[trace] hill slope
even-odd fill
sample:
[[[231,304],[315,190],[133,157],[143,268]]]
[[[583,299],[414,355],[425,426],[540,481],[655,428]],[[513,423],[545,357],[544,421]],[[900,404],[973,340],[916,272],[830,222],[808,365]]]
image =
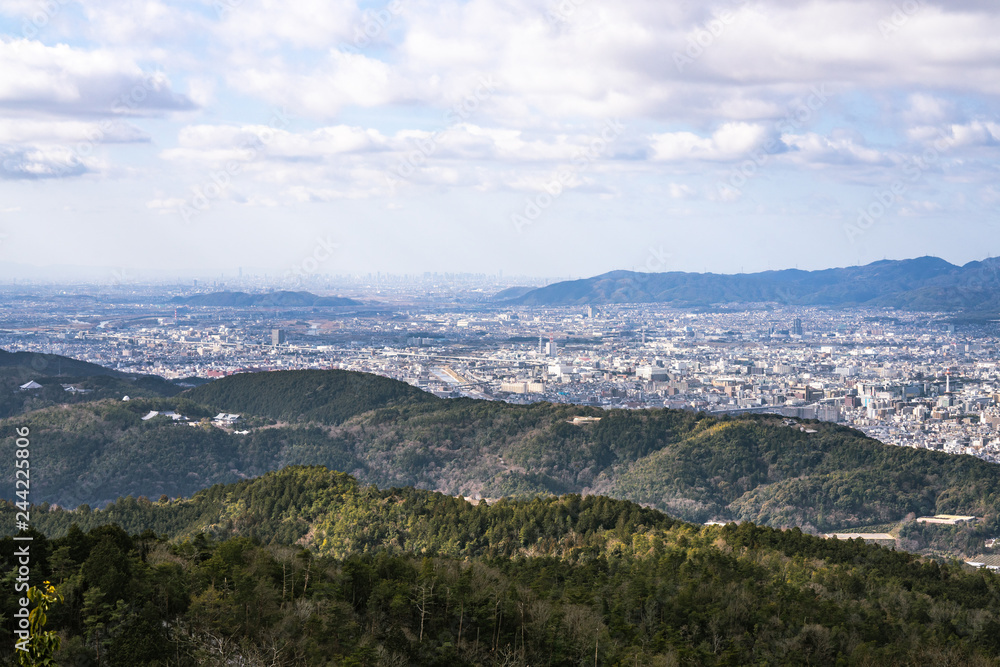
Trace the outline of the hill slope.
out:
[[[972,262],[960,267],[933,256],[907,260],[884,260],[861,266],[812,271],[789,270],[733,275],[676,272],[646,273],[615,271],[587,279],[561,282],[539,288],[508,301],[523,305],[570,305],[616,303],[667,303],[678,306],[703,306],[712,304],[758,302],[775,302],[797,305],[828,306],[887,306],[919,310],[945,310],[1000,311],[1000,259]]]
[[[468,399],[442,400],[386,378],[342,371],[300,371],[237,375],[189,391],[178,397],[123,402],[110,400],[39,410],[5,422],[3,426],[27,425],[42,448],[32,460],[33,497],[68,506],[86,503],[101,505],[123,495],[155,497],[188,495],[211,484],[233,482],[291,465],[312,464],[348,471],[364,482],[384,486],[414,486],[455,495],[498,496],[595,492],[644,503],[690,521],[742,519],[775,526],[811,526],[821,531],[897,521],[909,514],[958,513],[985,517],[983,523],[961,529],[954,537],[955,553],[968,552],[1000,526],[1000,468],[977,458],[887,446],[848,428],[814,423],[810,434],[770,416],[723,418],[672,410],[624,411],[546,404],[518,405]],[[202,423],[195,426],[161,417],[142,421],[147,411],[174,409],[196,422],[220,411],[244,413],[243,435]],[[599,423],[578,426],[568,422],[577,415],[601,416]]]
[[[193,295],[186,297],[177,296],[171,299],[171,303],[191,306],[240,308],[251,307],[332,307],[358,305],[357,301],[342,297],[321,297],[306,291],[280,291],[258,294],[227,291]]]
[[[132,376],[94,364],[59,355],[28,352],[9,352],[0,349],[0,418],[63,403],[74,403],[127,395],[143,397],[172,396],[182,391],[181,387],[158,376]],[[23,391],[18,388],[32,381],[41,385],[41,388]],[[64,385],[70,385],[85,392],[79,393],[66,392]]]
[[[319,554],[340,557],[381,548],[394,553],[432,553],[454,557],[511,556],[524,551],[527,535],[533,535],[531,542],[547,534],[555,540],[591,532],[613,530],[620,521],[647,528],[668,529],[679,522],[664,514],[627,502],[600,496],[569,496],[473,505],[462,499],[409,487],[384,490],[360,486],[353,477],[321,467],[294,466],[235,484],[218,485],[196,492],[190,499],[155,502],[122,497],[102,510],[83,512],[58,510],[36,514],[35,528],[52,537],[65,536],[73,523],[85,530],[115,523],[134,535],[147,530],[173,538],[208,534],[219,540],[243,535],[269,544],[303,544]],[[547,517],[560,517],[551,526]]]
[[[196,402],[220,407],[230,412],[244,412],[286,421],[316,421],[328,424],[338,424],[355,415],[372,410],[399,404],[437,402],[438,398],[410,385],[380,376],[339,370],[301,370],[238,374],[220,379],[185,392],[184,397]]]
[[[854,541],[826,540],[749,525],[694,527],[632,504],[600,497],[571,496],[484,506],[415,489],[381,490],[359,487],[351,477],[317,468],[294,468],[236,485],[211,488],[184,502],[152,503],[127,499],[99,514],[51,512],[38,517],[51,534],[33,533],[31,584],[54,581],[64,601],[49,608],[47,624],[66,638],[55,663],[126,665],[200,665],[479,665],[690,664],[997,665],[1000,642],[1000,583],[992,573],[968,571]],[[0,540],[0,567],[12,572],[17,566],[16,544],[10,537]],[[0,613],[14,617],[17,593],[9,585],[0,590]],[[157,538],[149,528],[187,536],[168,542]],[[0,647],[0,658],[10,658],[12,640]],[[133,534],[107,522],[111,517],[133,528]],[[63,527],[72,518],[91,528]]]

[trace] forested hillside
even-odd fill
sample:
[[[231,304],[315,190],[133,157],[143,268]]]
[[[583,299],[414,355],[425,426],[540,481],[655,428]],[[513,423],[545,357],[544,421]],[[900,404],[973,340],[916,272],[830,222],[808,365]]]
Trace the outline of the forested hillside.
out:
[[[59,355],[42,354],[31,352],[8,352],[0,349],[0,419],[54,405],[85,402],[114,397],[120,398],[126,395],[143,397],[172,396],[181,392],[184,388],[157,376],[131,376],[101,366]],[[34,381],[42,387],[21,391],[21,385]],[[64,384],[83,391],[67,392]]]
[[[362,487],[348,476],[316,468],[294,468],[240,484],[209,489],[189,500],[156,502],[125,500],[104,512],[42,514],[34,534],[31,584],[52,581],[65,601],[50,608],[46,627],[62,634],[58,665],[450,665],[743,665],[997,665],[1000,648],[1000,580],[992,573],[930,562],[902,552],[750,525],[692,526],[624,501],[574,496],[474,506],[460,500],[414,489],[380,490]],[[11,580],[0,589],[0,612],[10,619],[16,608]],[[3,572],[14,572],[15,544],[9,536],[0,540]],[[10,654],[14,642],[5,623],[0,651]],[[101,524],[109,519],[135,529]],[[65,525],[75,519],[90,530]]]
[[[327,424],[338,424],[355,415],[391,405],[440,402],[435,396],[405,383],[376,375],[338,370],[303,370],[263,373],[245,373],[227,377],[187,391],[184,396],[195,402],[224,407],[231,412],[244,412],[285,421],[315,421]]]
[[[939,258],[926,256],[907,260],[879,260],[866,265],[810,271],[791,269],[745,274],[723,274],[678,272],[654,273],[614,271],[586,279],[559,282],[508,297],[509,302],[525,305],[555,305],[621,303],[667,303],[683,307],[733,303],[770,302],[803,305],[834,306],[878,306],[927,311],[997,312],[1000,308],[1000,262],[994,257],[957,266]]]
[[[358,301],[342,297],[322,297],[306,291],[279,291],[264,293],[252,293],[225,291],[173,297],[169,303],[198,307],[245,308],[251,307],[276,308],[332,307],[358,305]]]
[[[318,466],[304,467],[296,466],[232,485],[217,485],[196,493],[189,499],[150,501],[146,499],[122,498],[101,510],[35,512],[34,528],[55,538],[67,534],[73,524],[85,530],[114,523],[132,534],[148,530],[170,537],[192,537],[203,532],[219,540],[241,535],[270,544],[301,544],[322,555],[341,557],[380,548],[395,553],[429,553],[453,557],[505,557],[536,552],[562,555],[582,545],[582,537],[596,530],[619,529],[619,538],[628,542],[635,527],[668,529],[679,522],[659,512],[632,503],[599,496],[540,497],[523,501],[504,500],[474,505],[462,499],[409,487],[380,490],[373,486],[361,487],[353,477]],[[11,505],[2,511],[12,513]]]
[[[111,399],[45,408],[7,420],[1,426],[28,425],[38,446],[32,460],[33,498],[69,507],[85,503],[99,507],[121,496],[183,497],[213,484],[234,482],[292,465],[314,464],[351,473],[364,483],[386,487],[411,486],[457,495],[491,497],[589,492],[637,501],[689,521],[737,520],[822,531],[898,521],[911,514],[956,513],[985,517],[978,525],[957,529],[954,553],[973,555],[985,539],[999,535],[1000,467],[974,458],[886,446],[850,429],[829,424],[789,425],[777,417],[718,418],[681,410],[609,410],[550,404],[517,405],[468,399],[442,400],[390,379],[342,371],[294,371],[236,375],[171,398]],[[207,423],[218,411],[239,412],[245,417],[237,426],[224,429]],[[175,410],[189,420],[142,419],[150,410]],[[600,416],[600,422],[570,423],[575,416]]]

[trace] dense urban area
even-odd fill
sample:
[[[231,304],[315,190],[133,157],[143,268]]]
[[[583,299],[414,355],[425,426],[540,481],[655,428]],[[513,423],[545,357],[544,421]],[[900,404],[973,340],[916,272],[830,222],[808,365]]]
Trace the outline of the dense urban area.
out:
[[[312,368],[357,370],[399,379],[442,396],[467,396],[518,402],[548,401],[625,408],[666,407],[719,413],[770,412],[789,417],[846,423],[890,444],[960,453],[1000,462],[1000,376],[998,372],[998,330],[995,322],[957,322],[945,314],[881,309],[830,309],[763,304],[680,310],[656,304],[549,307],[505,306],[503,292],[518,281],[494,276],[426,275],[416,278],[371,275],[328,282],[314,292],[353,298],[355,305],[330,307],[240,306],[196,306],[184,301],[193,295],[235,291],[260,292],[262,286],[248,281],[209,284],[88,286],[14,285],[2,288],[9,307],[0,316],[0,348],[61,354],[135,374],[154,374],[169,378],[215,378],[246,371]]]

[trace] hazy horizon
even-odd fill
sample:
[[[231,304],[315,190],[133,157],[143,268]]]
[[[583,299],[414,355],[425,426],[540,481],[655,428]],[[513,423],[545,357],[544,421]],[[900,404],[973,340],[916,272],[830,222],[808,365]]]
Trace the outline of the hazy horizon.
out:
[[[327,283],[375,279],[396,281],[406,279],[417,281],[424,279],[492,278],[496,285],[541,285],[564,281],[582,280],[618,271],[660,273],[642,268],[617,268],[590,275],[521,275],[504,272],[423,271],[410,273],[379,271],[360,271],[349,273],[314,274],[270,272],[260,267],[237,267],[215,273],[180,272],[167,269],[148,271],[133,268],[95,267],[23,267],[15,272],[20,278],[12,278],[2,273],[6,267],[0,263],[0,286],[13,287],[24,285],[146,285],[181,286],[206,290],[215,287],[229,291],[257,291],[261,289],[293,291],[301,291]],[[794,266],[783,266],[753,272],[743,271],[716,271],[707,273],[729,276],[796,270],[810,271],[845,268],[848,266],[827,266],[810,269]],[[932,255],[887,260],[901,261],[929,258],[948,260]],[[958,267],[995,258],[991,256],[963,263],[948,262]],[[700,274],[705,272],[692,271],[680,273]],[[870,264],[886,260],[873,260]]]

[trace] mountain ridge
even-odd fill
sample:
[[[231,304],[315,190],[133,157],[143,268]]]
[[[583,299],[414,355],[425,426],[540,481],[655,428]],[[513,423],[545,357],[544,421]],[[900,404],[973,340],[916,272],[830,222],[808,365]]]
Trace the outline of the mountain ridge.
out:
[[[259,294],[233,291],[225,291],[174,297],[168,302],[173,304],[202,307],[332,307],[360,305],[360,302],[344,297],[322,297],[306,291],[290,291],[281,290]]]
[[[662,303],[683,307],[692,307],[731,303],[774,302],[791,305],[840,307],[853,306],[893,307],[910,310],[977,311],[1000,310],[1000,258],[991,258],[958,266],[936,257],[925,256],[906,260],[881,260],[862,266],[834,268],[811,271],[787,269],[745,274],[692,273],[684,272],[647,273],[619,270],[584,279],[554,283],[499,302],[515,305],[544,306],[622,303]]]

